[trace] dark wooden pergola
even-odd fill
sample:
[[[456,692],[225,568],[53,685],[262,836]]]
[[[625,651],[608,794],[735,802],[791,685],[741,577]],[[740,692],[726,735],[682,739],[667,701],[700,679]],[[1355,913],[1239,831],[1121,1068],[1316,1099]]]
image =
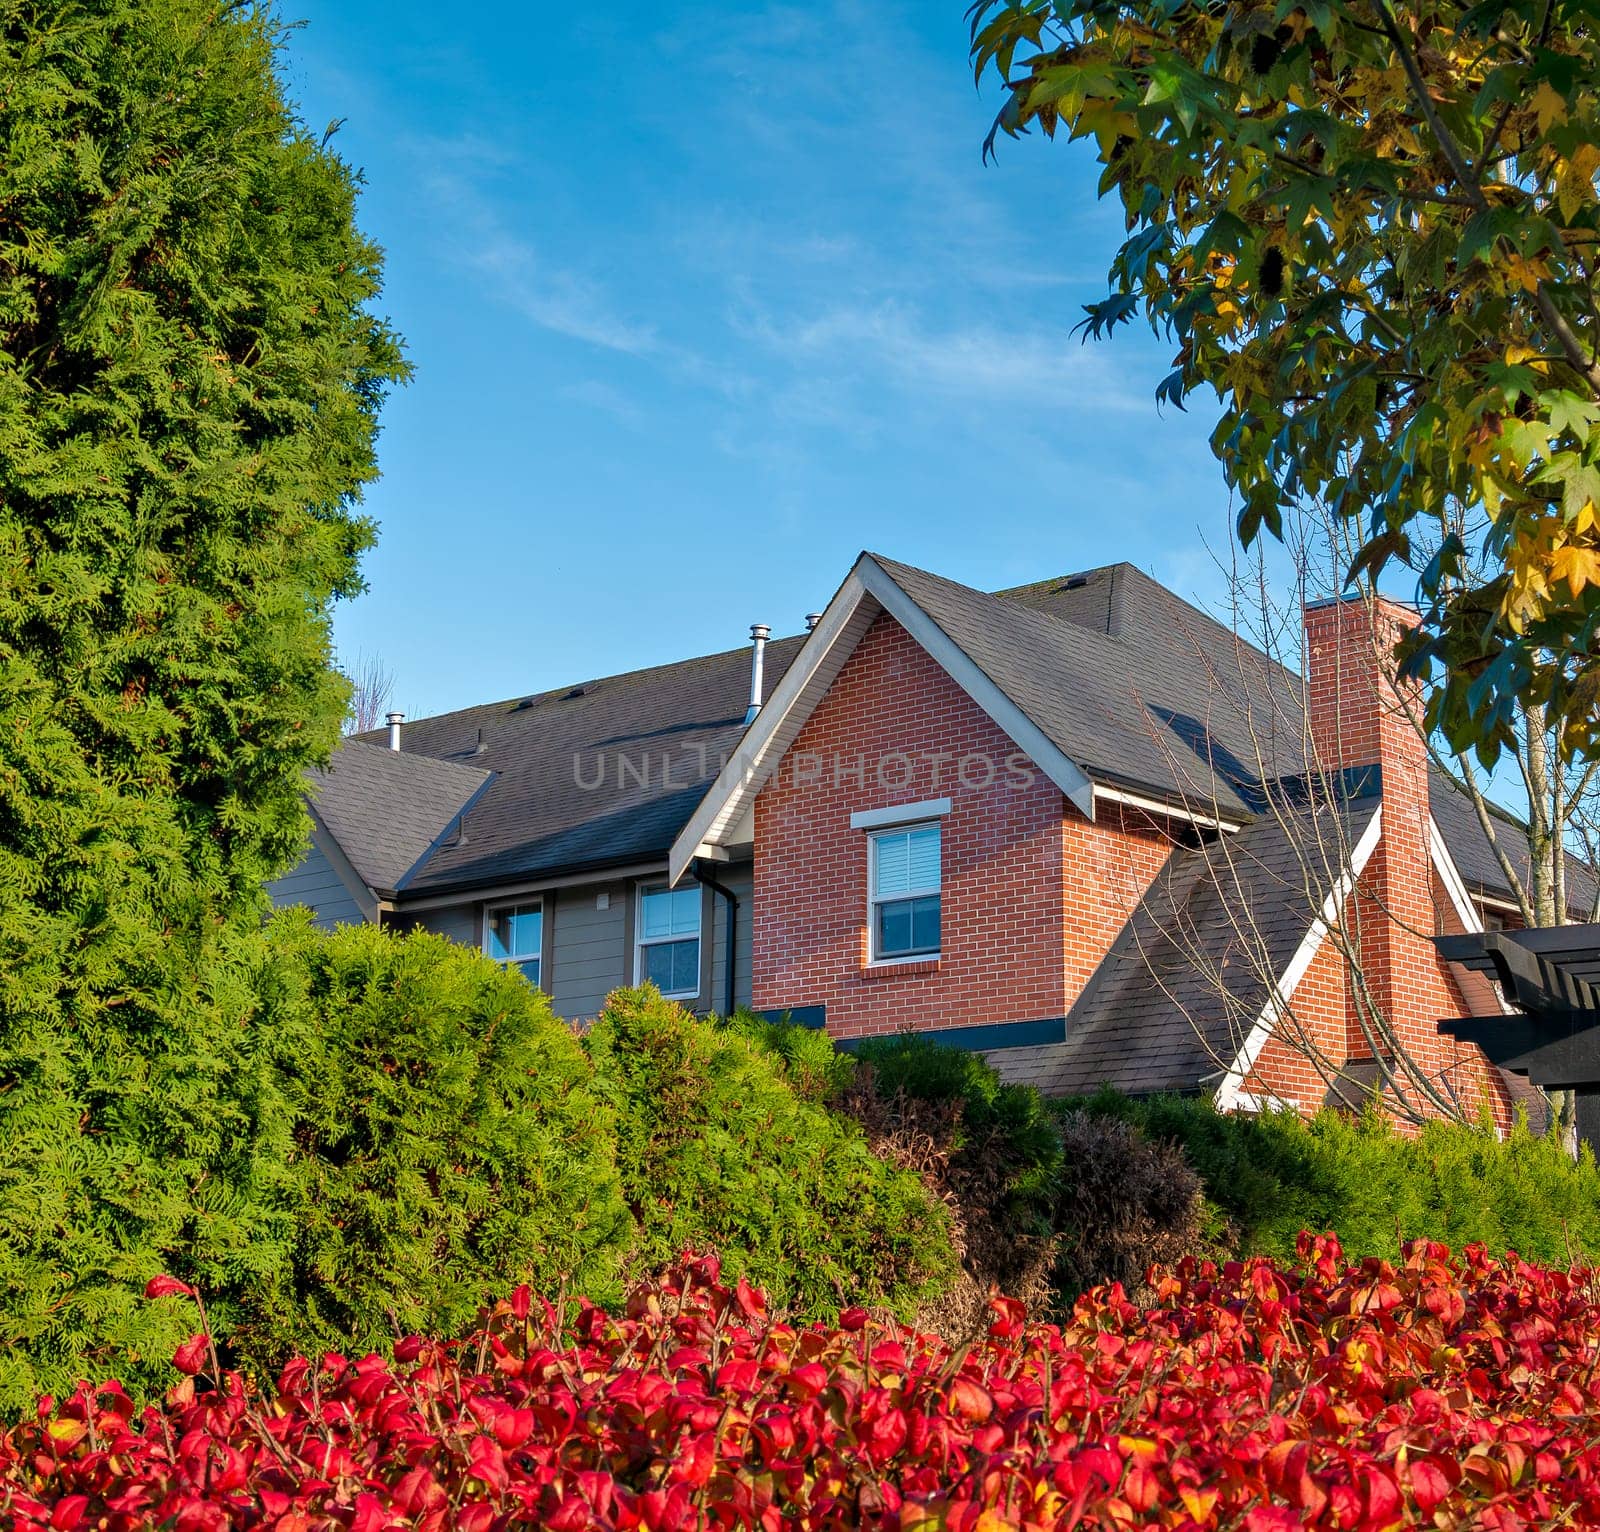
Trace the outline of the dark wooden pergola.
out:
[[[1433,940],[1443,958],[1494,978],[1516,1014],[1449,1019],[1439,1022],[1440,1032],[1477,1045],[1494,1065],[1525,1075],[1542,1089],[1574,1091],[1578,1134],[1600,1154],[1600,925],[1569,925],[1545,929],[1492,932],[1437,937]]]

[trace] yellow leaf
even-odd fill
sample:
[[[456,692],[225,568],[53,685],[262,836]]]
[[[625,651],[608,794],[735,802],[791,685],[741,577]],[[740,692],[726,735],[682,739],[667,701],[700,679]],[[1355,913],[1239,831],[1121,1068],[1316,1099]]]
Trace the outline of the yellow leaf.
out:
[[[1600,146],[1587,142],[1576,150],[1570,159],[1558,159],[1556,185],[1557,200],[1563,219],[1570,223],[1578,211],[1586,204],[1596,199],[1595,174],[1600,167]]]
[[[1569,544],[1556,550],[1550,558],[1550,576],[1555,581],[1565,580],[1573,597],[1577,597],[1587,584],[1600,584],[1600,553],[1591,548]]]
[[[1566,102],[1561,95],[1552,88],[1548,81],[1541,81],[1530,102],[1536,114],[1540,133],[1547,133],[1552,123],[1566,120],[1567,114]]]
[[[1507,258],[1506,269],[1511,278],[1528,293],[1532,294],[1537,292],[1540,281],[1550,274],[1544,261],[1538,258],[1528,259],[1514,253]]]

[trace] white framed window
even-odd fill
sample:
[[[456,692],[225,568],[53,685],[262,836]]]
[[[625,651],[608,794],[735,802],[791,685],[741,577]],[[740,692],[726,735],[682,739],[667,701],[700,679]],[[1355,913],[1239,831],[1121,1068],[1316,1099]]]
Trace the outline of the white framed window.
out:
[[[869,866],[869,921],[872,962],[890,962],[937,957],[941,946],[941,826],[937,821],[876,831],[868,836]]]
[[[535,899],[487,908],[484,917],[484,949],[496,962],[516,967],[536,986],[542,985],[543,902]]]
[[[702,928],[702,892],[698,884],[673,890],[663,886],[644,886],[639,889],[636,922],[636,981],[654,983],[666,998],[695,999],[700,992],[700,959]]]

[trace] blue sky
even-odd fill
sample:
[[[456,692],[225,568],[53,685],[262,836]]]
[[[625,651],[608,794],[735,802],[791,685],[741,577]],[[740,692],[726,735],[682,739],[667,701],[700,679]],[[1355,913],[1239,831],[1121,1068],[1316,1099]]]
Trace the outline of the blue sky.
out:
[[[1145,331],[1085,347],[1070,333],[1121,238],[1117,208],[1095,202],[1093,156],[1082,146],[1009,141],[987,168],[979,149],[997,102],[975,91],[966,63],[963,1],[776,6],[676,3],[575,6],[300,0],[285,75],[308,123],[345,118],[336,145],[367,177],[361,222],[387,250],[386,310],[407,338],[417,377],[385,410],[381,481],[367,498],[383,537],[366,565],[371,591],[338,614],[341,655],[378,654],[397,677],[396,702],[415,716],[740,644],[756,619],[790,633],[827,600],[862,546],[989,588],[1129,558],[1188,596],[1216,602],[1224,591],[1212,554],[1227,547],[1228,502],[1203,413],[1159,412],[1152,397],[1169,352]]]

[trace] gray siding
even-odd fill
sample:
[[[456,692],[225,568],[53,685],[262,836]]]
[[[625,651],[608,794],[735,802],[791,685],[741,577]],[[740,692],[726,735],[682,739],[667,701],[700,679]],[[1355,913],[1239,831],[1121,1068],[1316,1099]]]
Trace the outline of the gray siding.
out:
[[[405,924],[410,928],[429,931],[477,949],[481,944],[481,924],[480,907],[476,902],[421,911],[406,917]]]
[[[612,989],[633,983],[633,908],[638,882],[630,880],[545,891],[543,897],[545,913],[545,984],[557,1014],[571,1021],[595,1017]],[[481,901],[398,915],[395,927],[426,929],[475,948],[481,945]],[[739,896],[736,969],[736,995],[739,1006],[751,1003],[751,868],[746,864],[720,870],[719,878]],[[710,897],[707,924],[712,934],[709,961],[702,957],[702,993],[694,1004],[700,1009],[723,1010],[725,999],[726,905],[720,896]],[[598,908],[598,895],[607,895],[607,908]]]
[[[312,843],[301,861],[295,868],[267,885],[267,892],[276,907],[307,906],[314,912],[316,924],[326,929],[345,923],[357,924],[366,921],[362,909],[319,847]]]
[[[549,946],[551,999],[557,1014],[569,1019],[591,1018],[598,1013],[608,992],[631,981],[631,955],[628,950],[632,883],[621,882],[610,885],[589,885],[546,893],[546,922],[554,921]],[[597,909],[597,895],[608,895],[608,908]]]

